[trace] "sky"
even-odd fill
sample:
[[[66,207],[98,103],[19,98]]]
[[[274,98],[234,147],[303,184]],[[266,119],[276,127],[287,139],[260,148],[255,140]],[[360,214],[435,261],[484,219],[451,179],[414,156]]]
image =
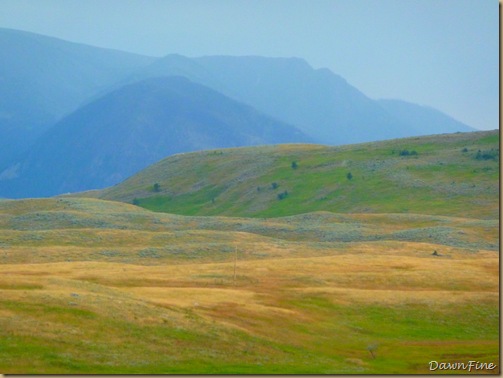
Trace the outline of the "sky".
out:
[[[388,98],[399,99],[433,107],[477,129],[499,129],[499,0],[0,0],[0,27],[29,31],[81,43],[153,56],[162,56],[175,53],[191,57],[210,55],[258,55],[272,57],[303,57],[313,68],[328,68],[373,99]]]

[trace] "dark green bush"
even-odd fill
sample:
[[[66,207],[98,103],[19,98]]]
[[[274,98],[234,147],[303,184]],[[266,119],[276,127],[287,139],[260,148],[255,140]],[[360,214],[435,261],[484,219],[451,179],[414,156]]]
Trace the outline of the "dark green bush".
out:
[[[408,150],[400,150],[399,152],[399,156],[408,156],[410,154]]]
[[[277,197],[279,200],[283,200],[284,199],[288,196],[288,192],[286,190],[283,192],[278,194]]]
[[[475,157],[476,160],[497,160],[499,157],[499,149],[492,149],[490,150],[484,151],[478,150],[478,151]]]
[[[402,150],[399,151],[399,156],[411,156],[418,155],[418,153],[414,150],[410,151],[406,149]]]

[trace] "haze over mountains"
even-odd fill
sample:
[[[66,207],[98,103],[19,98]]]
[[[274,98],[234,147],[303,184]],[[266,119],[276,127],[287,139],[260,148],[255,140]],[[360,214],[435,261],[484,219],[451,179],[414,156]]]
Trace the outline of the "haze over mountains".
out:
[[[188,59],[170,55],[152,64],[141,71],[144,76],[155,76],[182,73],[192,80],[210,86],[238,100],[251,105],[264,112],[297,126],[320,142],[332,144],[343,144],[405,136],[410,135],[400,122],[396,120],[375,102],[350,85],[342,78],[326,69],[314,70],[304,60],[296,58],[232,57],[219,56],[196,58],[190,64]],[[190,67],[190,71],[184,71],[184,67]],[[354,133],[357,126],[359,133]]]
[[[474,130],[470,127],[436,110],[400,101],[378,101],[371,99],[328,69],[314,69],[301,58],[232,57],[220,56],[191,58],[175,55],[156,58],[82,45],[25,32],[0,29],[0,81],[0,197],[49,196],[66,192],[100,188],[115,184],[160,159],[176,153],[207,149],[264,144],[311,142],[329,144],[343,144],[428,134]]]
[[[64,118],[35,143],[25,159],[12,171],[8,196],[49,196],[55,193],[75,192],[81,189],[114,185],[140,170],[168,155],[211,148],[246,146],[287,142],[310,142],[310,138],[294,127],[261,114],[251,107],[235,101],[206,87],[193,83],[184,77],[172,77],[148,79],[122,87],[83,107]],[[31,180],[37,182],[37,187],[30,185]]]
[[[19,152],[25,149],[64,115],[76,109],[88,98],[138,68],[152,62],[153,58],[106,49],[92,47],[26,32],[7,29],[0,29],[0,109],[0,166]]]

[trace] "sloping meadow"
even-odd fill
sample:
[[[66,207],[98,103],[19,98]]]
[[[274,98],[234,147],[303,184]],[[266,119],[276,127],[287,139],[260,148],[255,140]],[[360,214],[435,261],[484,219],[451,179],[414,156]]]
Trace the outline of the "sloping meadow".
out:
[[[284,145],[204,151],[168,157],[115,186],[104,190],[79,194],[98,198],[128,202],[155,211],[186,215],[216,215],[254,217],[273,217],[295,215],[316,211],[329,211],[339,213],[395,213],[454,216],[482,219],[499,219],[499,135],[496,131],[460,133],[401,139],[370,143],[332,147],[316,145]]]

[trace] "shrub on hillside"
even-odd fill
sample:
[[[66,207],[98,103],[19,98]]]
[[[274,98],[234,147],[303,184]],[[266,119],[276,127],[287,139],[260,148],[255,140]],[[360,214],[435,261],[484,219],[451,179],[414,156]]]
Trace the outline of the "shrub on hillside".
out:
[[[283,192],[278,194],[277,197],[279,200],[283,200],[284,199],[288,196],[288,192],[286,190]]]
[[[476,160],[497,160],[499,157],[499,149],[492,149],[490,150],[484,151],[478,150],[478,151],[475,157]]]
[[[414,150],[410,151],[406,149],[402,150],[399,151],[399,156],[411,156],[418,155],[418,153]]]
[[[147,258],[160,258],[162,257],[158,249],[156,248],[145,248],[138,252],[138,256],[140,257]]]

